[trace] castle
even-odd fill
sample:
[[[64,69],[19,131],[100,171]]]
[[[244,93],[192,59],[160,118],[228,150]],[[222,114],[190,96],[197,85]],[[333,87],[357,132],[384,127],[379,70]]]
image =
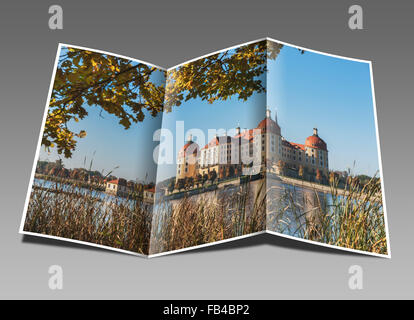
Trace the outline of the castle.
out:
[[[240,131],[240,127],[236,128],[236,134],[232,136],[225,135],[220,137],[216,136],[200,149],[199,145],[189,137],[185,144],[178,153],[177,162],[176,182],[187,178],[195,179],[199,176],[205,176],[214,171],[218,178],[242,175],[242,169],[249,167],[251,172],[255,173],[264,172],[272,172],[277,174],[298,176],[313,180],[327,179],[329,172],[327,143],[319,137],[317,128],[313,128],[313,135],[307,137],[304,145],[288,141],[282,136],[281,129],[277,122],[277,117],[271,119],[271,111],[267,109],[265,118],[260,122],[256,128]],[[249,159],[248,163],[245,159]]]

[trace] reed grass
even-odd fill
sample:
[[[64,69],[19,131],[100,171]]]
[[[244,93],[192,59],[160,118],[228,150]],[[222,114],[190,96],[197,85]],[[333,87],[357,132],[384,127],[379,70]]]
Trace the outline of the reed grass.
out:
[[[97,192],[91,189],[86,190],[77,186],[54,182],[52,188],[42,185],[33,187],[24,226],[25,231],[84,241],[143,254],[149,254],[149,240],[153,206],[134,199],[121,199],[109,196],[101,198]]]
[[[237,192],[225,195],[218,192],[192,197],[185,197],[175,202],[165,201],[158,204],[154,214],[151,237],[151,244],[150,253],[153,254],[195,246],[231,238],[265,230],[265,182],[261,181],[258,188],[255,192],[251,192],[249,183],[243,183]]]
[[[305,239],[346,248],[381,254],[387,254],[387,243],[380,180],[374,177],[362,187],[354,180],[345,184],[344,190],[339,190],[337,178],[330,183],[330,194],[322,195],[314,189],[307,193],[299,192],[296,188],[279,190],[279,196],[275,196],[275,187],[270,187],[268,192],[274,196],[268,196],[268,206],[267,219],[270,230]],[[273,205],[270,201],[276,201]]]
[[[306,191],[278,186],[273,186],[264,179],[257,181],[255,189],[248,180],[229,192],[216,191],[171,201],[167,200],[157,203],[155,207],[133,198],[121,199],[111,196],[100,197],[100,193],[93,190],[86,190],[75,185],[53,182],[52,187],[38,186],[33,187],[24,226],[25,231],[84,241],[144,254],[154,254],[219,241],[260,231],[267,229],[300,238],[352,249],[382,254],[387,254],[387,244],[380,181],[374,178],[362,187],[354,182],[346,183],[344,192],[338,188],[338,181],[332,181],[329,194],[322,194],[316,190]]]

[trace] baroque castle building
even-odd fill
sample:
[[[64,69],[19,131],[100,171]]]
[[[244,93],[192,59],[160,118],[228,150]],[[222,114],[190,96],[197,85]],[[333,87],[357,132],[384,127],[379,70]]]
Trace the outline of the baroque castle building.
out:
[[[235,136],[216,136],[200,149],[199,145],[190,136],[178,154],[177,163],[176,181],[187,178],[194,178],[198,175],[204,175],[214,171],[219,178],[242,175],[248,167],[250,174],[262,172],[272,172],[278,174],[284,174],[288,171],[295,173],[294,175],[316,177],[328,177],[329,171],[327,143],[319,137],[317,128],[313,128],[313,135],[307,137],[304,144],[295,143],[288,141],[282,136],[281,129],[277,122],[277,117],[271,119],[271,111],[267,109],[265,118],[260,122],[256,128],[241,131],[238,126]]]

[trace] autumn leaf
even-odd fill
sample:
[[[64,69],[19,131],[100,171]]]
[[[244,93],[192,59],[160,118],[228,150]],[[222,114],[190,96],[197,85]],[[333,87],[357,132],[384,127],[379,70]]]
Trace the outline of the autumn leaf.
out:
[[[152,78],[153,72],[164,72],[154,67],[110,55],[69,47],[62,50],[57,69],[41,144],[48,148],[56,147],[58,153],[70,158],[78,140],[86,136],[86,128],[77,132],[72,132],[69,125],[71,120],[77,122],[87,117],[89,108],[98,108],[118,118],[121,126],[128,130],[132,124],[145,121],[145,110],[155,117],[159,112],[168,111],[181,105],[183,101],[199,98],[210,103],[220,100],[224,101],[234,96],[240,100],[245,101],[255,93],[264,93],[266,89],[259,77],[266,72],[267,59],[276,59],[283,45],[269,41],[262,41],[211,55],[181,66],[164,74],[167,83],[155,84]]]

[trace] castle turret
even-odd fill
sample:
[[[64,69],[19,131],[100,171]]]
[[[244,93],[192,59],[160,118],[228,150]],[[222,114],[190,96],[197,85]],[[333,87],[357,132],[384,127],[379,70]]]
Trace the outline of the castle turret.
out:
[[[192,141],[192,135],[190,134],[184,146],[180,150],[178,154],[177,161],[177,168],[176,181],[188,177],[193,177],[196,170],[197,160],[198,156],[199,148],[198,144]]]
[[[266,118],[264,119],[258,124],[257,129],[260,129],[262,133],[270,132],[277,135],[281,136],[281,131],[280,127],[277,123],[277,122],[272,119],[271,118],[271,111],[272,110],[268,109],[266,111]]]
[[[318,130],[317,128],[313,128],[313,135],[308,137],[305,142],[305,146],[311,148],[325,150],[327,150],[327,146],[324,140],[319,137],[318,134]]]

